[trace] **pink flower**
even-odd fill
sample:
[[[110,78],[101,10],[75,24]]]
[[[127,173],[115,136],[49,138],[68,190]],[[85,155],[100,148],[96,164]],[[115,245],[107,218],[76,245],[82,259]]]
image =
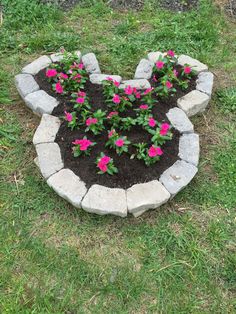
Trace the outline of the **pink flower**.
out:
[[[57,70],[55,69],[49,69],[48,71],[47,69],[46,76],[50,78],[51,77],[55,77],[57,74]]]
[[[164,62],[162,61],[158,61],[156,62],[156,66],[158,69],[162,69],[164,66]]]
[[[160,147],[156,147],[153,145],[149,148],[148,153],[149,157],[154,158],[152,157],[160,156],[164,153],[163,152],[161,148]]]
[[[86,95],[86,93],[82,91],[80,91],[79,93],[78,91],[78,96],[83,97],[87,96]]]
[[[109,132],[108,133],[108,138],[110,138],[115,134],[115,130],[114,129]]]
[[[82,76],[79,74],[75,74],[77,75],[73,76],[73,80],[80,79],[78,80],[79,82]]]
[[[108,168],[107,165],[109,163],[111,159],[111,158],[107,156],[103,156],[99,161],[98,164],[99,169],[103,172],[106,172]]]
[[[168,123],[164,123],[161,125],[161,129],[168,130],[169,130],[170,126]]]
[[[173,86],[173,84],[169,81],[167,81],[166,84],[165,84],[168,89],[172,88]]]
[[[150,117],[148,122],[150,127],[155,127],[156,126],[156,122],[154,118]]]
[[[90,140],[86,139],[78,139],[73,142],[72,143],[72,144],[77,145],[79,145],[81,151],[84,151],[88,149],[88,147],[92,145],[92,142]]]
[[[153,77],[153,81],[156,82],[157,82],[157,79],[155,74]]]
[[[120,83],[118,81],[114,80],[113,82],[116,87],[119,87],[120,85]]]
[[[169,56],[172,57],[176,56],[175,55],[174,51],[170,50],[167,52],[168,57]]]
[[[131,95],[133,93],[133,89],[130,85],[124,89],[125,94],[127,95]]]
[[[168,123],[164,123],[161,125],[160,134],[160,135],[164,136],[165,135],[168,133],[170,126]]]
[[[176,78],[178,75],[178,71],[175,69],[174,68],[173,73],[175,76]]]
[[[85,99],[82,97],[78,97],[76,100],[77,103],[82,104],[84,103]]]
[[[118,112],[117,111],[113,111],[109,113],[107,117],[107,119],[111,119],[114,115],[118,115]]]
[[[101,162],[104,164],[108,164],[110,162],[111,158],[110,157],[105,155],[106,156],[104,156],[100,159],[100,163]]]
[[[95,124],[99,121],[95,118],[88,118],[86,121],[86,125],[89,126],[92,124]]]
[[[187,66],[185,67],[184,68],[184,73],[186,74],[190,74],[192,70],[191,67]]]
[[[59,75],[60,75],[60,78],[64,79],[68,79],[68,75],[66,74],[61,72]]]
[[[153,90],[153,88],[149,88],[144,91],[144,95],[148,94],[149,93]]]
[[[115,145],[118,147],[122,147],[124,144],[124,140],[120,138],[121,139],[119,139],[115,141]]]
[[[117,104],[119,104],[121,102],[120,97],[119,95],[115,94],[114,95],[112,101]]]
[[[140,99],[141,97],[141,93],[140,92],[136,92],[136,94],[135,95],[137,99]]]
[[[65,117],[66,121],[70,122],[74,119],[73,118],[72,114],[66,111],[64,111],[65,115]]]
[[[62,94],[64,91],[62,86],[60,82],[57,82],[55,86],[56,92],[60,94]]]
[[[98,165],[99,169],[103,172],[106,172],[108,168],[106,164],[105,164],[100,161],[99,160]]]
[[[82,63],[81,62],[78,66],[79,69],[83,69],[84,68],[84,64]]]
[[[148,109],[148,105],[144,104],[142,105],[140,105],[139,108],[143,110],[147,110]]]
[[[107,77],[106,80],[110,81],[114,82],[113,81],[112,77]]]

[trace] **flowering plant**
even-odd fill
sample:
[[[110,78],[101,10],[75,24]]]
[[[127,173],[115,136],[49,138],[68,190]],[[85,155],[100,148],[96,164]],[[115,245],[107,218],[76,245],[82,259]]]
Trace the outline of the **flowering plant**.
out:
[[[127,153],[128,151],[128,146],[131,142],[127,140],[127,137],[125,136],[119,136],[119,135],[114,129],[108,132],[108,140],[106,143],[106,147],[107,145],[110,149],[111,148],[115,149],[117,154],[120,155],[125,152]]]
[[[167,140],[171,140],[172,138],[172,134],[170,130],[170,126],[168,123],[164,123],[159,126],[161,127],[157,127],[156,129],[147,128],[148,132],[153,135],[151,139],[152,142],[156,145],[163,145]]]
[[[104,121],[106,114],[106,112],[105,112],[100,109],[98,109],[93,115],[86,119],[86,126],[87,126],[85,130],[86,132],[89,131],[93,132],[96,135],[100,133],[104,128]]]
[[[88,155],[90,154],[90,151],[93,145],[94,146],[96,144],[95,142],[91,142],[91,141],[86,138],[88,137],[83,137],[83,139],[77,139],[71,143],[74,144],[74,147],[72,148],[74,157],[77,157],[83,154]]]
[[[76,126],[76,112],[72,112],[70,113],[66,111],[63,113],[65,114],[64,118],[68,123],[68,127],[72,129],[73,130]]]
[[[113,174],[118,173],[118,170],[114,165],[113,159],[108,156],[107,156],[102,152],[98,158],[97,157],[96,164],[100,171],[99,170],[98,174],[102,174],[107,173],[110,175],[115,175]]]
[[[157,162],[160,158],[160,157],[163,153],[162,149],[160,147],[152,145],[152,146],[148,148],[146,143],[139,143],[133,145],[136,147],[137,151],[136,155],[137,159],[142,160],[144,161],[147,166],[149,166]]]

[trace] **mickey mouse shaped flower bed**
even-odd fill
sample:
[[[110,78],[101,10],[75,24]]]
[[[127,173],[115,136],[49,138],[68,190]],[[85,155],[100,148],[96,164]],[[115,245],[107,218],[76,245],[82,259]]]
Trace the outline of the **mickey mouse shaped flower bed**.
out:
[[[195,88],[196,73],[189,65],[181,66],[177,64],[177,59],[173,51],[169,51],[158,59],[152,70],[152,76],[149,81],[150,87],[143,89],[138,89],[134,86],[122,84],[112,76],[105,77],[101,84],[94,84],[90,81],[89,76],[82,62],[74,55],[66,53],[60,62],[53,63],[46,69],[41,70],[35,77],[39,86],[49,94],[57,98],[59,105],[53,110],[52,114],[60,117],[63,121],[57,134],[56,141],[60,147],[65,167],[70,169],[84,181],[88,187],[96,183],[110,187],[118,187],[127,188],[137,183],[142,183],[156,179],[178,159],[179,132],[172,127],[166,116],[169,109],[176,106],[176,100]]]

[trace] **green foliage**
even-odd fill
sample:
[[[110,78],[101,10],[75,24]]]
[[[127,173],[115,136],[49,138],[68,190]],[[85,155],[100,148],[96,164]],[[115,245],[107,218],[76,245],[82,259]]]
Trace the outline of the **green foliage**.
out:
[[[218,105],[220,110],[225,113],[231,113],[229,112],[236,113],[236,88],[234,87],[229,87],[231,88],[227,88],[217,91],[216,95],[218,99]]]
[[[45,5],[41,4],[39,0],[30,0],[32,1],[24,0],[1,0],[4,11],[4,23],[3,25],[5,29],[18,31],[22,30],[28,26],[32,29],[33,28],[37,29],[42,27],[42,25],[53,23],[61,17],[60,11],[55,7],[51,5]]]

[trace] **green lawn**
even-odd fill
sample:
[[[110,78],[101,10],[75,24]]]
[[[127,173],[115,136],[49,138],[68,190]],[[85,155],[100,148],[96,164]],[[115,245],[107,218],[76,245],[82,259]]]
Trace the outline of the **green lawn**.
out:
[[[65,13],[51,7],[37,5],[37,0],[2,0],[5,7],[4,22],[0,29],[0,241],[0,313],[26,314],[37,313],[73,314],[78,313],[161,313],[165,314],[236,313],[236,114],[236,32],[235,21],[230,21],[211,1],[202,0],[200,10],[182,14],[165,11],[148,3],[142,12],[123,12],[112,10],[98,1],[86,1],[95,4],[91,6],[76,7],[73,11]],[[35,153],[31,138],[40,120],[22,102],[14,86],[13,79],[23,65],[41,55],[57,51],[62,46],[71,51],[79,49],[84,53],[91,51],[96,53],[103,71],[131,78],[137,62],[150,51],[172,49],[178,53],[186,53],[208,64],[215,75],[215,92],[208,110],[201,116],[192,118],[201,141],[201,156],[199,173],[190,185],[171,202],[159,210],[148,212],[139,218],[100,217],[75,209],[52,192],[40,175],[33,161]]]

